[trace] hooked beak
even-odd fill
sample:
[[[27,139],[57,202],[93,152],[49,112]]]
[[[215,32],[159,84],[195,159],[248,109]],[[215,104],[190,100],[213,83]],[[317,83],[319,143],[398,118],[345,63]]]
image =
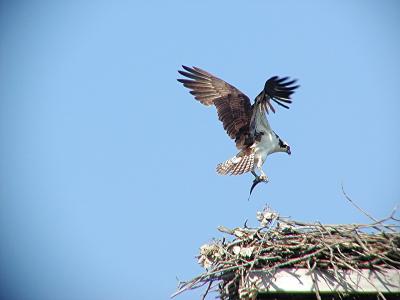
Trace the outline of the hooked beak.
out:
[[[287,154],[290,155],[291,155],[291,149],[289,147],[287,150]]]

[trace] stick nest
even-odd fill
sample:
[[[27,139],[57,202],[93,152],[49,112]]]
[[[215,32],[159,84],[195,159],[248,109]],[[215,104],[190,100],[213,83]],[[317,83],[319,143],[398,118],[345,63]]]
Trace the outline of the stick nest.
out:
[[[180,283],[177,291],[173,296],[185,291],[207,285],[203,300],[209,291],[218,291],[220,299],[255,299],[257,291],[243,288],[251,270],[261,270],[272,273],[280,268],[307,268],[311,270],[315,268],[332,270],[334,274],[338,270],[346,269],[361,273],[361,269],[375,269],[382,270],[393,269],[400,270],[400,234],[398,230],[400,224],[400,220],[395,218],[393,212],[391,216],[382,220],[375,220],[370,224],[338,224],[304,223],[282,217],[267,208],[256,214],[260,225],[254,229],[246,225],[242,227],[231,229],[219,226],[218,230],[228,235],[228,238],[223,238],[201,246],[197,262],[205,268],[205,272],[189,281]],[[317,290],[317,298],[320,298]],[[377,291],[380,296],[385,297]]]

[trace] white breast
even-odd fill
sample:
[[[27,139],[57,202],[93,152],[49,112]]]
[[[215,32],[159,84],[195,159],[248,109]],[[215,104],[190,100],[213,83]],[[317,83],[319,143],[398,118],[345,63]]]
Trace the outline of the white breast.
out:
[[[265,160],[268,155],[275,152],[279,150],[279,140],[271,129],[267,119],[264,113],[258,113],[256,117],[256,132],[262,132],[263,134],[260,141],[256,142],[255,149],[255,160],[261,160],[263,164]]]

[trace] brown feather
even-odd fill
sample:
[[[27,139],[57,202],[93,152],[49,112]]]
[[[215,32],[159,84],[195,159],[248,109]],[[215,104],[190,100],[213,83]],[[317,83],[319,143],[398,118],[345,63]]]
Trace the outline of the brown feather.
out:
[[[221,175],[240,175],[249,171],[253,170],[254,164],[254,153],[253,149],[247,148],[238,153],[236,156],[228,160],[223,163],[218,164],[217,168],[217,172]]]
[[[183,85],[191,90],[190,93],[201,103],[208,106],[214,104],[216,107],[219,119],[223,124],[224,128],[232,139],[235,139],[236,145],[240,150],[248,146],[245,141],[249,142],[249,127],[252,111],[250,100],[246,95],[236,88],[208,72],[196,67],[191,68],[186,66],[182,66],[185,71],[177,71],[182,75],[191,79],[178,79]]]

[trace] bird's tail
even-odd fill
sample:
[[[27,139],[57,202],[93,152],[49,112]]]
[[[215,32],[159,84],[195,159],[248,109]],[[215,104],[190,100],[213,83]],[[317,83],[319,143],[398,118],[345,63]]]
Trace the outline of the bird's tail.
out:
[[[226,161],[222,163],[218,164],[216,169],[218,174],[223,175],[239,175],[250,171],[253,170],[254,164],[254,150],[250,153],[245,154],[242,152],[238,153],[237,155]]]

